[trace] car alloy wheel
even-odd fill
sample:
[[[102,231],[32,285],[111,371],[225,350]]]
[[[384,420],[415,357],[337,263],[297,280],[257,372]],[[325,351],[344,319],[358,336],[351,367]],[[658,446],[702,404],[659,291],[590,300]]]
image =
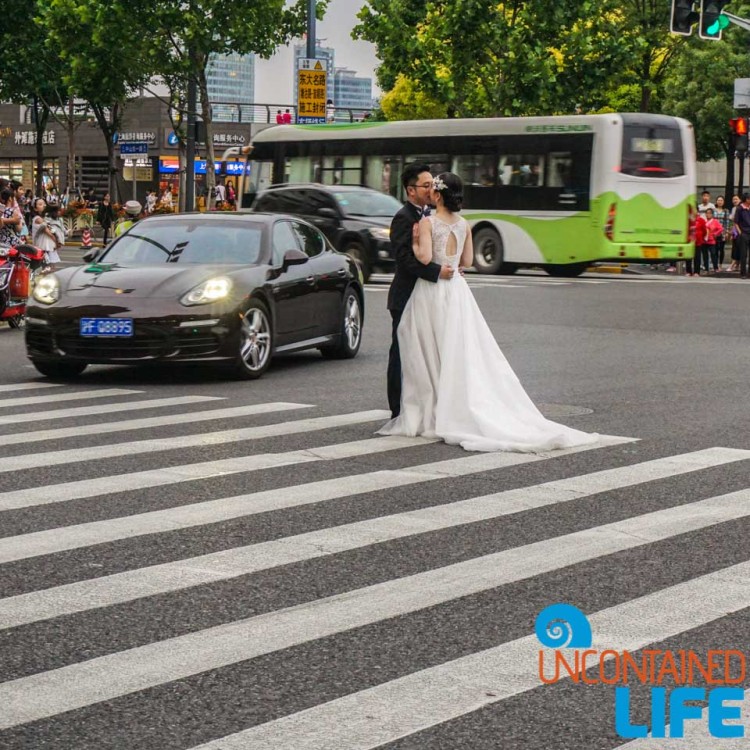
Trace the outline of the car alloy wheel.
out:
[[[338,343],[331,346],[320,347],[324,357],[332,359],[347,359],[355,357],[358,352],[361,343],[362,327],[362,319],[361,304],[357,293],[350,288],[345,294],[342,319]]]
[[[258,378],[265,372],[269,365],[271,357],[272,341],[270,320],[266,308],[258,302],[253,302],[242,318],[240,327],[238,365],[238,371],[244,377],[251,379]]]

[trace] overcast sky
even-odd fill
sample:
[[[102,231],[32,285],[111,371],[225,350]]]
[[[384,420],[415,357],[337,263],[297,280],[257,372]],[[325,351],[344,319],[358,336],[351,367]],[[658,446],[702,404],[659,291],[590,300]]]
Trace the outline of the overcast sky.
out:
[[[335,67],[345,67],[355,70],[360,75],[373,77],[373,95],[379,94],[374,82],[374,71],[378,64],[374,45],[363,41],[356,41],[351,38],[351,30],[357,23],[356,13],[364,4],[364,0],[330,0],[325,18],[317,23],[317,38],[326,40],[321,44],[335,48]],[[269,60],[256,59],[255,98],[256,103],[281,104],[292,104],[293,53],[291,45],[282,49]]]

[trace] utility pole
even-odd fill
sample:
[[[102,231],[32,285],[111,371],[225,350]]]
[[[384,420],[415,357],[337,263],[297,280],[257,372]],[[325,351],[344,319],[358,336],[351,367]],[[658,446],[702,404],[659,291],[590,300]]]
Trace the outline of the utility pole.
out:
[[[307,58],[311,59],[316,57],[316,0],[308,0],[307,9],[307,50],[306,52]]]

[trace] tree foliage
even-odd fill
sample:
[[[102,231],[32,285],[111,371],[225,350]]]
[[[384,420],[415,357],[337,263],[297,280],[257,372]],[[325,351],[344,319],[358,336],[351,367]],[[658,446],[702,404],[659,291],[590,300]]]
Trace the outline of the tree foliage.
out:
[[[380,107],[387,120],[403,120],[438,119],[447,117],[447,109],[446,105],[420,90],[413,80],[407,78],[403,73],[396,78],[393,88],[382,97]]]
[[[450,116],[481,116],[571,113],[580,105],[588,107],[633,53],[634,40],[617,32],[627,26],[623,11],[616,0],[509,0],[370,0],[360,12],[354,35],[375,43],[382,63],[377,76],[382,89],[391,90],[400,75],[412,80],[418,89],[445,106]]]

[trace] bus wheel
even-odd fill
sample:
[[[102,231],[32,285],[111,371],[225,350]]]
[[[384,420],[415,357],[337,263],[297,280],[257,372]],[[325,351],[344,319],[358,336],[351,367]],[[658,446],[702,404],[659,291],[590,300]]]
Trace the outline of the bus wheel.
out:
[[[488,228],[482,228],[475,233],[473,237],[474,255],[474,266],[478,273],[483,274],[495,274],[500,273],[503,265],[504,252],[502,240],[500,236],[494,229]]]
[[[571,278],[579,276],[586,271],[590,264],[588,263],[574,263],[572,264],[550,264],[545,266],[545,270],[549,275],[554,277]]]

